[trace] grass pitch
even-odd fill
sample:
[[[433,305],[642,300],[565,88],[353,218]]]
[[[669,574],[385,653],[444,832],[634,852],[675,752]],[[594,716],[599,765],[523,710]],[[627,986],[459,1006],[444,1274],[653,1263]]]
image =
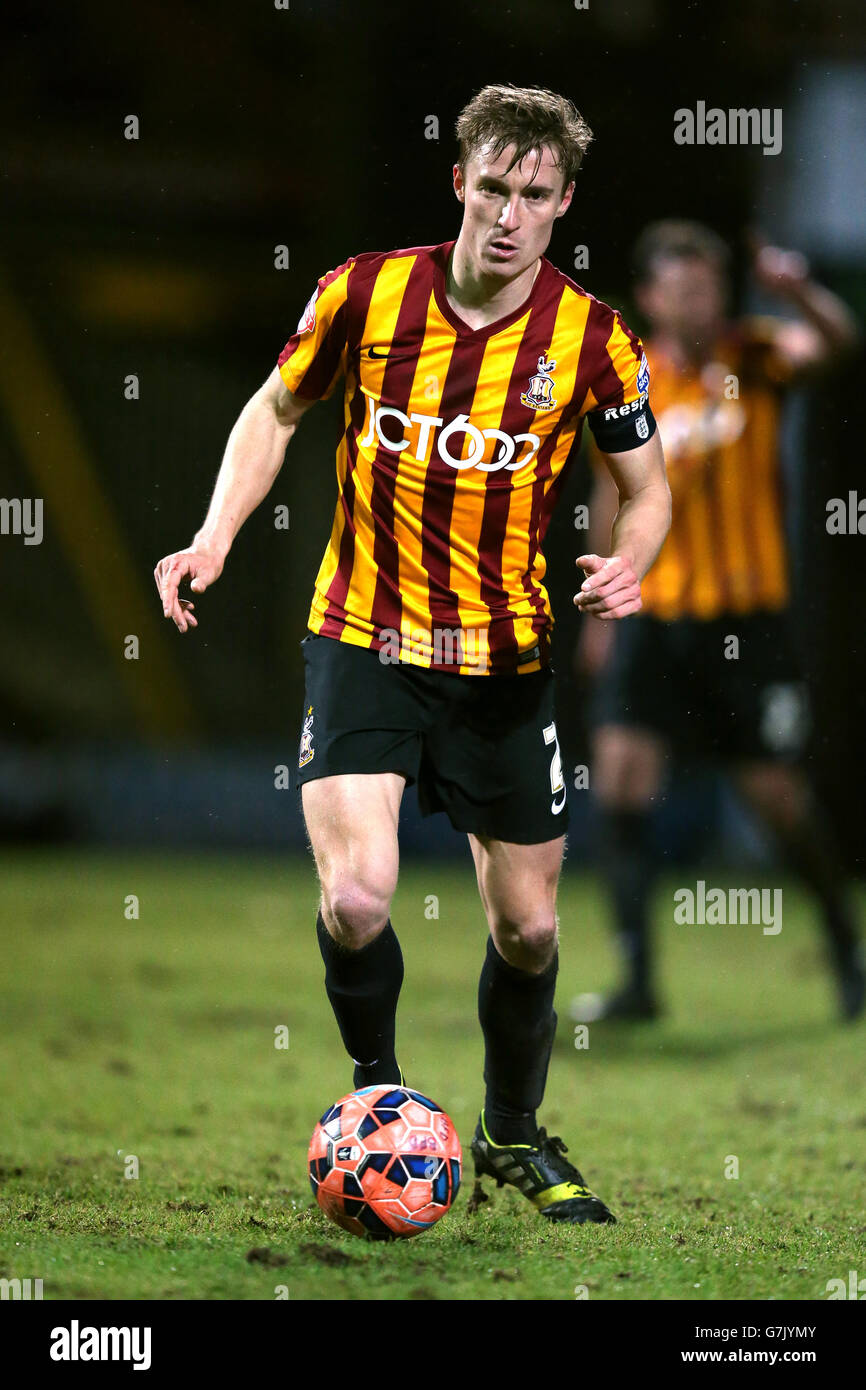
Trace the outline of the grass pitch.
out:
[[[327,1003],[313,929],[316,893],[311,863],[268,858],[102,856],[74,851],[2,855],[3,1013],[0,1070],[0,1276],[43,1279],[45,1299],[603,1299],[607,1300],[826,1299],[828,1280],[866,1272],[866,1101],[861,1085],[865,1025],[839,1026],[808,902],[786,885],[783,931],[768,937],[755,926],[674,926],[671,885],[662,885],[656,903],[668,1013],[661,1023],[620,1030],[594,1025],[586,1048],[577,1048],[567,1008],[572,993],[610,984],[614,971],[604,901],[595,880],[565,870],[561,887],[560,1024],[541,1123],[565,1138],[572,1158],[620,1218],[617,1227],[550,1228],[514,1190],[501,1190],[474,1215],[467,1214],[471,1160],[454,1210],[429,1233],[394,1245],[365,1244],[331,1226],[313,1203],[306,1174],[306,1143],[320,1113],[351,1086],[351,1074]],[[481,1040],[474,1007],[485,929],[467,851],[466,865],[404,866],[392,916],[407,960],[397,1050],[408,1079],[450,1111],[467,1152],[481,1097]],[[289,1029],[289,1049],[274,1047],[279,1027]],[[424,917],[435,893],[439,920]],[[139,918],[125,916],[134,893]]]

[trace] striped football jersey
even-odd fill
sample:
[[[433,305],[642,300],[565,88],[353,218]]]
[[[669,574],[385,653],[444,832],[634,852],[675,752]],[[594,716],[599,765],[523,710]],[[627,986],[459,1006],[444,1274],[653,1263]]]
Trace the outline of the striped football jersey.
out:
[[[600,448],[611,453],[637,447],[656,430],[648,402],[649,374],[641,343],[617,312],[587,293],[543,258],[530,294],[521,306],[487,327],[472,330],[453,309],[445,293],[450,244],[355,256],[321,279],[292,338],[279,356],[279,369],[288,391],[304,400],[328,398],[342,378],[342,428],[336,454],[338,497],[331,535],[317,578],[308,622],[313,632],[394,655],[411,663],[466,674],[531,672],[547,664],[552,618],[541,546],[586,417]]]

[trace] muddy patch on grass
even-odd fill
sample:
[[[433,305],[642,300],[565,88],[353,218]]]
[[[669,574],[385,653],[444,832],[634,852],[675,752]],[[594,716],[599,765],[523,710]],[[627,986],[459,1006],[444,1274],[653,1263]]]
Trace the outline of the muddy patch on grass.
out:
[[[342,1267],[361,1263],[358,1258],[334,1247],[308,1242],[300,1246],[300,1254],[307,1258],[330,1267]]]
[[[289,1257],[266,1247],[254,1247],[249,1250],[245,1257],[247,1263],[260,1264],[267,1267],[280,1267],[289,1264]]]

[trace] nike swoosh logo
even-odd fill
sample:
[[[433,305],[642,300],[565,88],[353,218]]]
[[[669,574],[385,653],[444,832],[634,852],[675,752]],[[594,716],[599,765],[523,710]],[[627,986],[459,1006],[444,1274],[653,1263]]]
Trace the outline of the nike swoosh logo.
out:
[[[387,349],[383,352],[377,352],[374,347],[371,346],[368,350],[368,356],[371,358],[378,359],[387,358],[389,354]]]

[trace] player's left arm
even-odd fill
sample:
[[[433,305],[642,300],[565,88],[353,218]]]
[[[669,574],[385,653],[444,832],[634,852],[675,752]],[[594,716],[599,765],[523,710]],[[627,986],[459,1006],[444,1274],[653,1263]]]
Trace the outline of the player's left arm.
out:
[[[613,479],[619,495],[619,506],[612,524],[609,556],[588,553],[577,558],[576,563],[587,575],[573,601],[582,613],[604,620],[625,618],[641,609],[640,583],[657,557],[669,529],[671,520],[671,499],[660,436],[657,429],[646,442],[634,448],[613,453],[602,452],[601,456]]]
[[[800,316],[797,320],[777,322],[773,334],[774,350],[793,377],[819,372],[834,365],[857,347],[861,337],[857,319],[840,297],[811,279],[807,260],[798,252],[764,244],[753,239],[753,271],[756,280],[765,290],[790,304]]]

